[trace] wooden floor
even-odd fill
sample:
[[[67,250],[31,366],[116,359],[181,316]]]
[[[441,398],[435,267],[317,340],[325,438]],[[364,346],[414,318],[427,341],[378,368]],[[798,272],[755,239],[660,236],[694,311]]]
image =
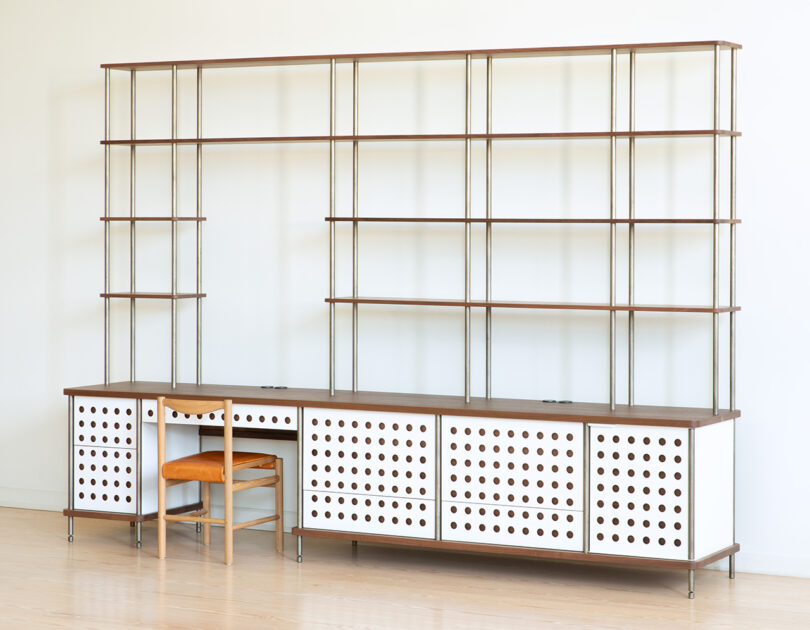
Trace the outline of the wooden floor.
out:
[[[274,554],[272,533],[256,531],[236,532],[234,566],[223,566],[221,529],[214,528],[212,548],[203,548],[192,526],[170,525],[167,560],[157,561],[155,523],[144,525],[144,549],[134,548],[134,531],[126,523],[77,519],[74,543],[66,542],[67,519],[58,513],[0,508],[0,628],[56,628],[109,629],[117,628],[306,629],[442,629],[597,628],[810,628],[810,580],[739,573],[733,582],[721,571],[698,571],[696,600],[686,598],[686,572],[631,570],[377,546],[361,545],[355,550],[345,542],[305,540],[303,565],[295,562],[295,538],[287,535],[285,554]]]

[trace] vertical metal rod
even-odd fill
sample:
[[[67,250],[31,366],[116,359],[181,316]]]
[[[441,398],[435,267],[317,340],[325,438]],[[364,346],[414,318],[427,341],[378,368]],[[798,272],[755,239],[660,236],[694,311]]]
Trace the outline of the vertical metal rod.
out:
[[[201,220],[202,214],[202,144],[197,142],[196,149],[196,280],[196,291],[198,295],[202,293],[202,224]],[[202,384],[202,298],[196,297],[196,385]],[[196,102],[197,106],[196,119],[196,130],[198,139],[202,137],[202,68],[198,66],[196,73]]]
[[[104,297],[104,385],[110,384],[110,297]],[[105,167],[104,214],[105,218],[109,218],[111,210],[111,189],[110,146],[105,143],[104,154]],[[110,140],[111,110],[111,70],[107,67],[105,74],[104,111],[105,109],[104,132],[105,140]],[[110,221],[104,221],[104,293],[110,293]]]
[[[358,345],[359,323],[358,303],[352,303],[352,391],[358,391],[359,384],[358,377]],[[352,224],[352,297],[357,299],[359,290],[359,255],[358,251],[359,223],[355,220]],[[356,220],[359,216],[358,191],[359,165],[359,141],[353,140],[353,152],[352,215]],[[359,132],[359,62],[354,59],[353,66],[353,135],[357,136]]]
[[[720,125],[720,49],[719,45],[714,45],[714,61],[713,146],[713,218],[716,222],[719,217],[719,137],[717,131]],[[715,311],[712,315],[713,338],[712,359],[712,408],[715,415],[719,413],[719,314]],[[719,224],[715,222],[713,226],[713,257],[712,266],[713,288],[712,305],[716,310],[719,306]]]
[[[176,388],[177,376],[177,247],[177,146],[173,141],[171,147],[171,275],[171,290],[172,296],[171,301],[171,387]],[[177,66],[172,64],[171,71],[171,136],[174,141],[177,136]]]
[[[435,516],[435,540],[442,540],[442,482],[441,471],[442,449],[442,415],[435,415],[435,456],[434,468],[435,486],[435,498],[434,502]]]
[[[729,349],[729,409],[734,410],[736,406],[736,320],[735,313],[731,311],[729,325],[730,344]],[[730,306],[736,306],[736,227],[733,223],[729,225],[730,235],[729,251],[730,257],[729,302]],[[730,52],[731,60],[731,95],[730,130],[737,131],[737,50],[732,48]],[[732,136],[730,140],[730,219],[736,219],[736,137]],[[732,534],[732,540],[736,543],[736,420],[732,418]],[[729,559],[729,579],[735,579],[735,554],[730,554]]]
[[[611,49],[610,74],[610,128],[611,132],[610,143],[610,220],[616,219],[616,136],[612,133],[616,131],[617,97],[617,49]],[[616,375],[616,311],[611,309],[610,313],[609,386],[609,401],[611,409],[615,409]],[[613,308],[616,303],[616,223],[610,222],[610,245],[609,249],[610,261],[610,289],[610,304]]]
[[[590,440],[591,428],[589,424],[585,423],[583,432],[584,434],[583,457],[583,519],[583,552],[589,552],[590,516],[591,511],[590,506]]]
[[[69,395],[68,400],[68,509],[73,510],[75,505],[74,498],[74,397]],[[74,526],[73,516],[68,516],[68,542],[73,542]]]
[[[691,427],[688,431],[688,473],[689,477],[688,488],[688,558],[691,562],[695,560],[695,430]],[[694,583],[695,575],[694,569],[689,569],[689,599],[694,599],[695,593]]]
[[[471,219],[471,140],[469,136],[471,129],[471,68],[472,64],[471,55],[467,53],[465,61],[465,74],[466,78],[465,101],[465,153],[465,219]],[[466,305],[464,315],[464,331],[465,335],[464,358],[464,390],[465,402],[470,402],[471,354],[471,307]],[[465,279],[464,296],[465,302],[469,302],[471,298],[471,222],[465,221]]]
[[[129,377],[130,381],[136,381],[136,298],[130,298],[130,373]],[[136,215],[136,148],[134,144],[130,148],[130,218],[134,219]],[[135,294],[136,288],[136,223],[133,219],[130,223],[130,292]],[[133,68],[130,73],[130,135],[132,140],[136,140],[136,72]]]
[[[635,139],[632,135],[629,139],[628,158],[628,217],[631,221],[628,228],[628,304],[634,305],[634,276],[635,254],[635,224],[631,222],[635,217]],[[628,311],[628,405],[634,405],[634,363],[635,349],[634,345],[635,319],[635,311]],[[632,49],[629,53],[629,131],[635,131],[635,90],[636,52]]]
[[[329,308],[329,390],[331,396],[335,394],[335,303],[330,301]],[[334,58],[330,60],[329,121],[329,129],[330,137],[334,137],[335,133],[336,113],[336,62]],[[336,180],[335,155],[335,141],[331,138],[329,145],[329,217],[335,217],[335,184]],[[334,221],[329,221],[329,254],[330,258],[329,269],[329,294],[331,300],[335,298],[335,233],[336,229]]]
[[[142,414],[142,399],[137,399],[135,404],[136,410],[136,416],[135,420],[136,428],[136,477],[135,481],[136,485],[136,514],[138,518],[136,522],[136,547],[140,548],[142,544],[141,527],[141,520],[143,509],[142,495],[143,493],[143,438],[142,423],[143,419]]]
[[[488,306],[486,310],[486,373],[485,394],[486,398],[491,398],[492,376],[492,309]],[[492,134],[493,94],[493,79],[492,56],[487,56],[486,99],[486,134]],[[486,219],[492,219],[492,139],[487,137],[486,146]],[[485,298],[488,303],[492,300],[492,224],[488,221],[486,225],[486,294]]]
[[[693,568],[688,571],[688,599],[695,599],[695,572]]]
[[[298,406],[297,411],[297,490],[297,525],[299,529],[303,527],[303,512],[304,508],[303,491],[303,439],[304,409]],[[297,538],[297,562],[302,563],[302,538],[299,534]]]

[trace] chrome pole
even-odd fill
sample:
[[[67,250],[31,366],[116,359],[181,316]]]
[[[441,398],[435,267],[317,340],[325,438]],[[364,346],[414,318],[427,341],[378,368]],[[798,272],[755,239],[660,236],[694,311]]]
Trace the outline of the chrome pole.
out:
[[[442,426],[442,415],[435,415],[435,463],[434,467],[435,489],[435,499],[434,503],[435,509],[435,540],[442,540],[442,480],[441,476]]]
[[[492,308],[487,305],[486,312],[486,375],[485,394],[486,398],[491,398],[492,372]],[[488,137],[486,143],[486,219],[492,219],[492,139]],[[486,222],[486,301],[490,302],[492,298],[492,225],[490,220]],[[492,134],[492,109],[493,77],[492,56],[487,56],[487,72],[486,87],[487,91],[486,122],[486,134]]]
[[[719,308],[719,226],[717,222],[719,215],[719,138],[718,131],[720,124],[720,45],[714,45],[714,68],[713,147],[713,220],[713,262],[712,266],[713,288],[712,304],[714,309]],[[712,411],[716,416],[719,412],[719,316],[718,312],[713,312],[712,317],[713,340],[712,359]]]
[[[133,143],[130,148],[130,219],[130,248],[130,292],[134,294],[136,290],[136,224],[134,220],[136,213],[136,147]],[[136,299],[132,296],[130,303],[130,381],[136,381]],[[130,135],[132,140],[136,140],[136,72],[133,68],[130,73]]]
[[[136,488],[136,513],[137,517],[136,524],[136,548],[141,548],[142,544],[142,519],[143,505],[142,501],[143,485],[142,481],[143,473],[142,406],[142,399],[137,399],[135,404],[136,410],[136,478],[135,482]]]
[[[617,93],[617,51],[614,47],[611,51],[610,72],[611,76],[610,83],[610,176],[610,258],[610,306],[614,307],[616,303],[616,225],[614,221],[616,217],[616,139],[615,135],[616,127]],[[616,386],[615,382],[616,362],[616,311],[611,309],[610,314],[609,385],[609,401],[611,409],[615,409],[615,396]]]
[[[68,510],[72,511],[75,507],[74,496],[74,397],[69,395],[68,400]],[[72,542],[74,537],[74,518],[72,515],[68,517],[68,542]]]
[[[582,513],[583,517],[583,550],[586,554],[590,551],[589,540],[590,536],[589,523],[590,519],[589,516],[591,511],[590,506],[590,442],[591,428],[589,424],[585,422],[584,428],[583,469],[583,509]]]
[[[297,509],[297,525],[299,529],[303,529],[303,511],[304,507],[303,490],[303,439],[304,409],[298,406],[297,411]],[[302,563],[302,536],[297,536],[297,562]]]
[[[171,388],[176,387],[177,377],[177,247],[177,147],[175,142],[177,131],[177,65],[171,65],[171,136],[172,140],[171,151],[171,280]]]
[[[689,561],[695,561],[695,430],[691,427],[688,431],[688,508],[688,557]],[[694,599],[694,569],[689,569],[689,598]]]
[[[465,61],[466,88],[465,94],[465,220],[465,278],[464,294],[465,298],[464,327],[465,336],[464,361],[464,390],[465,402],[470,403],[471,327],[471,308],[468,304],[471,298],[471,225],[469,221],[471,214],[471,142],[469,135],[471,131],[471,68],[472,64],[471,55],[467,53]]]
[[[358,303],[352,303],[352,391],[358,391],[358,342],[359,324]],[[355,220],[352,224],[352,298],[358,298],[359,284],[358,280],[359,268],[358,248],[359,228],[359,223]],[[352,217],[357,220],[359,214],[358,194],[359,160],[359,144],[356,138],[353,142],[353,194]],[[353,135],[357,136],[359,132],[359,62],[354,59],[353,66]]]
[[[736,406],[736,320],[735,313],[731,311],[729,326],[730,330],[729,371],[729,410],[734,410]],[[737,50],[733,47],[730,52],[731,58],[731,104],[730,127],[732,131],[737,131]],[[729,225],[730,233],[730,306],[736,306],[736,227],[733,223]],[[736,220],[736,137],[732,136],[730,140],[730,218]],[[732,521],[733,541],[736,542],[736,420],[732,418],[732,446],[733,450],[732,475],[733,482],[732,501]],[[730,554],[729,559],[729,579],[735,579],[735,554]]]
[[[196,291],[198,295],[196,299],[196,385],[202,385],[201,371],[202,367],[202,301],[199,296],[202,292],[202,264],[201,260],[202,248],[202,145],[199,141],[196,146],[196,274]],[[197,105],[196,120],[196,130],[198,139],[202,138],[202,67],[198,66],[196,74],[196,101]]]
[[[630,221],[628,229],[628,304],[634,305],[634,275],[635,253],[635,225],[632,221],[635,217],[635,137],[629,136],[628,163],[628,217]],[[628,314],[628,405],[634,405],[634,348],[635,312],[631,310]],[[629,131],[635,131],[635,89],[636,51],[630,50],[629,58]]]
[[[104,382],[106,386],[110,382],[110,297],[104,297]],[[105,218],[109,219],[111,210],[111,189],[110,146],[105,143],[104,152],[105,167],[104,214]],[[111,109],[110,103],[111,95],[111,83],[110,68],[105,68],[105,82],[104,105],[105,110],[104,133],[105,140],[110,141]],[[110,221],[104,221],[104,291],[106,295],[110,292]]]
[[[330,112],[329,131],[330,135],[329,150],[329,215],[332,219],[335,215],[335,180],[336,176],[335,159],[335,143],[334,139],[336,124],[336,61],[333,57],[330,61]],[[335,303],[330,301],[329,310],[329,390],[331,396],[335,394]],[[336,230],[334,221],[329,221],[329,251],[330,258],[329,271],[329,290],[330,300],[335,298],[335,246]]]

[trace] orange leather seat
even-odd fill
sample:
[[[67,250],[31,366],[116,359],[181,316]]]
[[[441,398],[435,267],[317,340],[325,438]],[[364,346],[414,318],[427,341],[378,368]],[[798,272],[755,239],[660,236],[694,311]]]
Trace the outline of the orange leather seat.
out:
[[[165,463],[162,470],[165,479],[190,480],[218,483],[224,483],[224,451],[205,451]],[[233,464],[235,469],[246,468],[253,468],[274,469],[276,456],[261,453],[243,452],[233,452]]]

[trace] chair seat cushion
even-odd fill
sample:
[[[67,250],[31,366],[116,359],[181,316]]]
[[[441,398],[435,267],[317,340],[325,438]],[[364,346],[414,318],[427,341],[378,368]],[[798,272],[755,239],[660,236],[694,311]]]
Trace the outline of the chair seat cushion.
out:
[[[163,465],[163,475],[166,479],[185,480],[192,480],[217,483],[224,483],[224,451],[206,451],[167,462]],[[274,468],[275,456],[263,453],[239,452],[234,451],[233,456],[233,462],[234,468]]]

